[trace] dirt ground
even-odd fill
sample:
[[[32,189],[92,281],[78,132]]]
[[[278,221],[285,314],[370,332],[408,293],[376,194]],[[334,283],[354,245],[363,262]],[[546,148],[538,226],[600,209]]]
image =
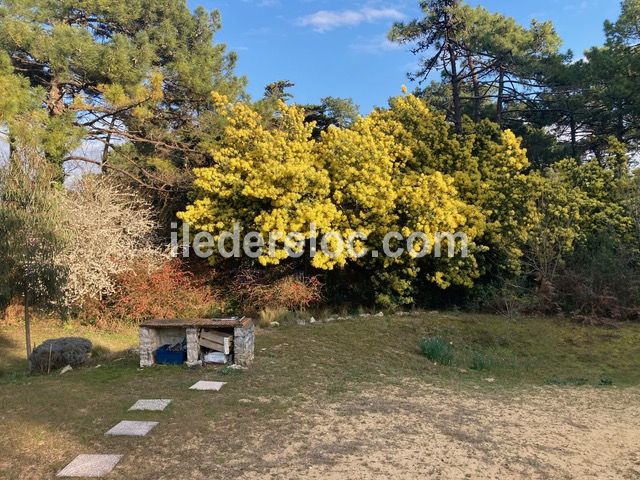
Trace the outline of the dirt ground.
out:
[[[612,330],[542,319],[521,319],[515,322],[493,317],[424,315],[416,318],[369,318],[301,327],[292,326],[258,332],[255,364],[246,372],[219,368],[189,369],[177,367],[138,368],[138,358],[128,350],[136,342],[136,331],[126,335],[74,330],[75,335],[87,335],[106,352],[89,365],[66,374],[30,376],[21,371],[22,331],[17,328],[0,329],[0,394],[0,480],[49,480],[80,453],[124,454],[121,463],[105,478],[112,480],[320,479],[324,480],[411,479],[640,479],[640,392],[637,361],[640,356],[640,327],[633,325]],[[454,365],[444,366],[428,360],[416,349],[420,339],[430,335],[447,335],[460,353]],[[161,423],[145,438],[104,436],[120,420],[153,420]],[[139,398],[173,398],[166,412],[128,412],[129,406]],[[493,354],[494,363],[486,370],[471,370],[467,353]],[[220,392],[194,392],[188,388],[200,379],[227,382]],[[66,336],[69,331],[36,330],[38,339]]]
[[[244,479],[284,478],[335,479],[423,478],[522,479],[543,478],[564,479],[640,479],[640,390],[599,390],[591,388],[541,388],[516,396],[461,393],[427,386],[408,386],[367,392],[333,405],[314,405],[312,401],[288,420],[298,425],[296,432],[280,439],[269,431],[259,431],[251,441],[250,449],[256,456],[251,460],[239,459],[229,465]]]
[[[214,420],[191,433],[179,422],[168,420],[181,438],[159,434],[126,447],[121,439],[114,440],[109,451],[115,451],[116,444],[126,456],[108,478],[117,479],[299,479],[544,479],[640,479],[640,389],[543,387],[521,392],[460,391],[409,383],[399,387],[373,387],[356,394],[349,394],[332,404],[321,404],[310,397],[243,431],[243,436],[230,437],[227,445],[219,445],[220,430],[232,427]],[[239,400],[247,409],[242,422],[251,421],[252,411],[265,407],[278,399],[248,396]],[[15,478],[50,478],[39,469],[48,461],[46,454]],[[55,461],[60,466],[74,442],[70,436],[59,441],[67,444],[66,452]],[[3,462],[11,460],[0,457],[0,472]],[[45,450],[46,438],[39,442]]]

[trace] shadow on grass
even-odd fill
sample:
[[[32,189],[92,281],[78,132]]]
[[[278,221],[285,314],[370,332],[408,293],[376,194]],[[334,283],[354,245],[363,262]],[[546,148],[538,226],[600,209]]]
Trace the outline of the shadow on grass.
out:
[[[6,375],[12,375],[26,372],[27,366],[26,353],[20,342],[6,334],[0,332],[0,378]]]
[[[93,451],[126,451],[129,457],[144,457],[145,444],[134,438],[105,437],[104,433],[122,420],[165,420],[164,428],[177,429],[176,436],[184,429],[181,423],[170,426],[165,423],[177,410],[183,418],[194,419],[197,425],[207,425],[203,405],[213,408],[223,400],[222,396],[200,395],[187,388],[200,379],[220,379],[220,374],[211,370],[190,370],[184,367],[155,367],[142,370],[138,368],[139,358],[129,350],[112,350],[100,349],[96,356],[84,365],[64,375],[55,372],[0,379],[0,415],[3,419],[3,434],[0,438],[0,452],[7,452],[8,463],[0,464],[0,478],[20,478],[21,473],[28,470],[31,478],[53,478],[55,474],[78,454]],[[128,408],[140,398],[169,398],[175,400],[166,412],[128,412]],[[43,444],[48,449],[46,458],[40,454]]]

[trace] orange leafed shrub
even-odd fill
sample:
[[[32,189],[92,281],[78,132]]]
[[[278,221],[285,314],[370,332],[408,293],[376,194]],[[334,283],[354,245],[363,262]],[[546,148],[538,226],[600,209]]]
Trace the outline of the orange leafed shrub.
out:
[[[219,304],[217,299],[208,285],[208,278],[190,273],[180,261],[174,260],[164,264],[156,270],[149,272],[143,268],[135,269],[120,275],[117,282],[119,286],[116,294],[110,302],[109,314],[115,320],[138,323],[153,318],[196,318],[210,316]]]
[[[314,304],[319,303],[322,299],[322,284],[316,276],[309,277],[290,275],[277,279],[264,278],[254,270],[246,270],[239,273],[234,280],[232,288],[246,311],[258,311],[264,308],[283,308],[289,310],[304,310]]]

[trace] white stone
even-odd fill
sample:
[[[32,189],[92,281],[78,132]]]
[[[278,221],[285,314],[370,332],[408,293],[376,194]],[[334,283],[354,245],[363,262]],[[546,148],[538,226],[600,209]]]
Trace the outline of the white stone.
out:
[[[233,364],[227,367],[230,369],[235,370],[248,370],[248,368],[240,365],[235,364]]]
[[[67,373],[73,370],[73,369],[70,365],[66,365],[60,372],[60,375],[66,374]]]
[[[200,381],[189,388],[195,390],[218,391],[226,384],[224,382],[206,381]]]
[[[165,410],[172,400],[168,399],[143,399],[137,401],[128,411],[161,411]]]
[[[115,426],[104,435],[117,436],[145,436],[154,428],[158,425],[158,422],[144,421],[122,421]]]
[[[124,456],[122,455],[88,455],[84,454],[77,457],[62,470],[58,472],[57,477],[101,477],[110,473]]]

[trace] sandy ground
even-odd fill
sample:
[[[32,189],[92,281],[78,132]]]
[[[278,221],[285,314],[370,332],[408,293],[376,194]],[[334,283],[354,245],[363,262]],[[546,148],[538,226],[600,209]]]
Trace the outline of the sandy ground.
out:
[[[570,479],[640,479],[640,390],[577,388],[541,388],[517,395],[459,393],[427,386],[408,386],[369,391],[333,405],[317,405],[312,402],[294,412],[287,422],[298,426],[282,438],[262,428],[250,442],[249,448],[254,454],[226,465],[243,479],[287,478],[292,479],[374,479],[385,478],[404,479],[427,478],[460,479],[530,479],[535,478]]]
[[[107,477],[114,480],[233,479],[255,480],[272,479],[402,479],[640,479],[640,389],[548,387],[503,393],[497,389],[448,389],[425,385],[407,384],[400,387],[372,386],[357,394],[346,394],[329,404],[309,398],[248,397],[241,399],[242,409],[234,415],[217,420],[200,417],[195,423],[202,427],[196,430],[185,425],[183,415],[156,418],[162,422],[150,439],[109,438],[100,435],[84,441],[72,432],[54,431],[43,435],[44,425],[16,419],[21,430],[28,433],[11,442],[11,455],[0,455],[0,478],[33,479],[55,478],[55,473],[78,453],[125,453],[124,461]],[[258,421],[255,412],[283,401],[287,406]],[[17,476],[2,476],[15,460],[23,466]],[[194,405],[185,405],[182,413],[176,403],[176,414],[198,415]],[[98,417],[86,431],[105,429],[103,422]],[[0,425],[6,422],[11,432],[11,418],[3,417],[0,407]]]

